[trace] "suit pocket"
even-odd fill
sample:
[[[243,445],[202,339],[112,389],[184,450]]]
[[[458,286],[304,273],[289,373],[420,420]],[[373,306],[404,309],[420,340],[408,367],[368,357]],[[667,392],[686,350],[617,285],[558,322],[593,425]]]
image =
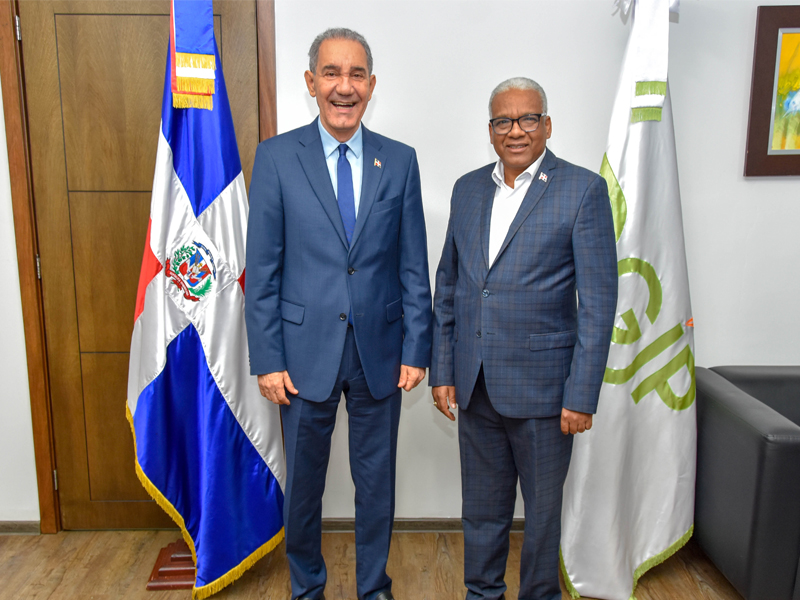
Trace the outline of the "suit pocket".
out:
[[[372,212],[377,213],[393,209],[401,205],[402,201],[402,195],[399,195],[390,199],[382,200],[377,200],[374,205]]]
[[[531,381],[536,394],[544,398],[559,397],[563,396],[563,385],[569,373],[577,337],[576,331],[572,330],[554,333],[530,335],[529,344],[530,351],[524,352],[525,356],[520,358],[525,365],[526,377]]]
[[[282,319],[298,325],[302,324],[304,317],[304,307],[281,299],[281,311]]]
[[[529,346],[531,351],[548,350],[559,348],[570,348],[575,346],[577,339],[577,333],[573,330],[547,334],[534,334],[530,335]]]
[[[386,308],[387,312],[387,321],[391,323],[392,322],[402,317],[402,298],[388,304]]]

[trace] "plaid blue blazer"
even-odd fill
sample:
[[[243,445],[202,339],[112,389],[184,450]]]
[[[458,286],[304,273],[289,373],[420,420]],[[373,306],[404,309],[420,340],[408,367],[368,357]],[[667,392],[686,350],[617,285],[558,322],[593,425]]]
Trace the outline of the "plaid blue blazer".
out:
[[[463,176],[454,185],[445,244],[435,280],[433,358],[429,382],[432,386],[455,385],[458,406],[466,409],[482,364],[488,393],[494,408],[505,417],[528,418],[560,415],[562,407],[594,414],[605,369],[616,310],[618,276],[614,228],[606,182],[599,175],[557,158],[549,149],[536,174],[491,268],[488,264],[490,218],[496,185],[492,178],[493,163]]]

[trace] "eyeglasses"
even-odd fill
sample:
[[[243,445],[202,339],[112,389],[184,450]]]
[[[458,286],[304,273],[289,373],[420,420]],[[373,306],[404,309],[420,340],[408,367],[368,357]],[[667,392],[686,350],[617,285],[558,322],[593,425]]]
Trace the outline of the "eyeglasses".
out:
[[[542,118],[546,117],[546,113],[521,115],[518,119],[512,119],[505,117],[500,117],[488,120],[495,134],[502,135],[508,134],[512,130],[514,122],[517,122],[521,130],[525,132],[534,132],[538,127]]]

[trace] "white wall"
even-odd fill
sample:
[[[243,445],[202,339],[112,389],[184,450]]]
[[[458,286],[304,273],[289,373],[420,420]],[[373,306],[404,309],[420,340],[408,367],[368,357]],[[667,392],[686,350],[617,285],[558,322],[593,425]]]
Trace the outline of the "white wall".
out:
[[[0,380],[2,387],[0,403],[0,521],[39,521],[39,511],[33,447],[33,440],[22,312],[12,210],[5,122],[0,118],[0,279],[3,283],[0,304],[3,326],[0,347]],[[2,97],[0,93],[0,117],[2,116]]]
[[[800,364],[800,318],[796,311],[800,305],[800,238],[796,230],[800,219],[800,177],[743,178],[757,6],[764,2],[746,1],[683,1],[680,24],[671,26],[670,71],[688,262],[695,323],[697,361],[704,366],[731,364]],[[771,1],[767,4],[793,4]]]
[[[547,90],[554,131],[548,147],[565,159],[597,171],[605,148],[609,116],[629,27],[613,12],[612,0],[458,1],[454,0],[313,2],[301,0],[276,1],[278,121],[280,133],[308,123],[318,114],[301,77],[307,66],[307,49],[316,34],[329,27],[346,26],[363,33],[372,47],[378,84],[364,120],[369,128],[414,146],[419,153],[432,276],[443,244],[451,187],[459,175],[496,159],[487,136],[487,98],[494,85],[509,76],[524,75],[536,79]],[[800,178],[743,179],[743,169],[757,0],[683,0],[679,22],[671,25],[670,74],[695,325],[697,364],[800,364],[800,320],[794,312],[800,290],[800,236],[795,233],[800,219]],[[397,516],[411,518],[460,516],[460,483],[456,428],[434,410],[427,388],[405,395],[398,454]],[[335,434],[324,507],[325,517],[353,516],[353,505],[347,458],[346,417],[342,409]]]

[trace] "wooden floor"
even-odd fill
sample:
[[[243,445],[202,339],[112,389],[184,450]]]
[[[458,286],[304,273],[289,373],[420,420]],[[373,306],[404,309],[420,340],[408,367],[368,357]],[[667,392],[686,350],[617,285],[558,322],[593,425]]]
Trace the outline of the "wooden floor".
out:
[[[176,540],[179,534],[173,531],[67,532],[43,536],[0,535],[0,599],[5,600],[113,600],[130,599],[153,600],[188,600],[191,591],[146,592],[145,585],[160,548]],[[463,542],[460,532],[422,533],[399,532],[394,535],[388,571],[393,580],[393,591],[398,600],[462,600],[465,593],[462,581]],[[694,543],[690,543],[664,564],[653,569],[642,578],[636,593],[637,600],[742,600],[740,596],[722,576]],[[273,553],[264,558],[238,581],[215,596],[218,600],[287,600],[291,597],[287,562],[282,543]],[[325,592],[328,600],[355,599],[355,546],[353,533],[324,533],[323,550],[328,570],[328,584]],[[519,582],[518,574],[522,534],[512,532],[507,578],[509,600],[516,599]],[[561,598],[569,600],[565,591]]]

